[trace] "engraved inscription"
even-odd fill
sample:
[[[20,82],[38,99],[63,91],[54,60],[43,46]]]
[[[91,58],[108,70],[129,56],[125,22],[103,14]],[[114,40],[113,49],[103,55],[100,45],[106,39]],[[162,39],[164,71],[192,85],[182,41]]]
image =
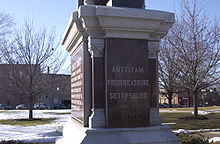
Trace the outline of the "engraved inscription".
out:
[[[112,68],[112,72],[115,73],[144,73],[144,68],[142,67],[126,66],[128,67],[124,66],[115,66]]]
[[[107,85],[110,86],[132,86],[130,87],[137,86],[148,86],[149,84],[148,80],[107,80]]]
[[[119,87],[124,88],[129,87],[134,88],[132,87],[138,88],[145,87],[149,86],[149,81],[144,79],[107,79],[107,84],[108,88],[115,87]],[[125,75],[124,77],[132,78],[132,75],[136,76],[139,74],[144,74],[144,67],[126,66],[113,66],[112,69],[111,73],[117,76],[118,78],[117,74],[122,73],[130,74],[129,75],[129,77]],[[117,93],[111,92],[109,94],[109,99],[125,99],[123,100],[130,99],[146,99],[148,98],[148,94],[145,92],[136,92],[138,93],[132,92],[129,93],[125,92],[121,92]]]
[[[110,99],[122,99],[127,100],[128,99],[132,100],[139,99],[147,99],[148,98],[148,94],[146,93],[147,92],[143,93],[139,92],[141,93],[110,93]]]
[[[83,123],[83,119],[84,115],[83,116],[84,103],[84,99],[83,94],[84,96],[83,83],[83,48],[82,43],[78,48],[75,53],[72,57],[71,70],[71,111],[72,117]]]
[[[106,83],[107,105],[108,123],[108,127],[113,128],[141,127],[147,126],[149,123],[149,88],[148,65],[147,56],[148,58],[147,41],[145,40],[138,40],[116,39],[107,39],[107,72]]]

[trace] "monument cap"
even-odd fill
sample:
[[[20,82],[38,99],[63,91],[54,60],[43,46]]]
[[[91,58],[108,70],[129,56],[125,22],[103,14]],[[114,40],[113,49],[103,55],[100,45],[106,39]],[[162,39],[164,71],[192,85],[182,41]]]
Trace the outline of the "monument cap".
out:
[[[108,4],[109,6],[122,7],[134,8],[145,9],[145,0],[109,0]]]
[[[78,0],[78,8],[80,5],[89,4],[101,5],[105,5],[107,4],[108,6],[123,7],[134,8],[145,9],[145,0]]]

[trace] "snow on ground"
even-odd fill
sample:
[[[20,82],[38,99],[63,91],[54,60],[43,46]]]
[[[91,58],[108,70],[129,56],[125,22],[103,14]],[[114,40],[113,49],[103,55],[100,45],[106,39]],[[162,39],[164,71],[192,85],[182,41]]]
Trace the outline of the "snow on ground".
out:
[[[217,129],[207,129],[193,130],[181,129],[177,130],[173,130],[174,133],[179,133],[188,134],[193,133],[208,132],[219,132],[220,135],[220,128]],[[197,112],[201,115],[206,115],[212,113],[219,113],[220,111],[219,109],[217,109],[215,110],[199,111]],[[189,112],[193,114],[194,114],[193,112],[189,111],[180,111],[172,110],[160,109],[160,112]],[[220,142],[220,137],[212,137],[214,138],[210,138],[209,140],[210,144],[212,142]]]
[[[70,113],[70,110],[34,110],[34,118],[58,118],[53,123],[49,124],[34,126],[20,126],[4,125],[0,125],[0,141],[5,140],[20,140],[26,142],[55,142],[56,139],[62,137],[62,127],[67,121],[70,116],[70,114],[62,114],[63,115],[51,114],[50,114],[46,112],[60,113],[64,113],[68,112]],[[0,120],[5,119],[15,119],[28,118],[28,111],[26,110],[22,110],[18,111],[17,109],[17,111],[10,113],[3,113],[3,111],[0,112]]]
[[[193,130],[180,129],[178,130],[173,130],[174,133],[187,134],[197,133],[206,132],[218,132],[220,135],[220,129],[207,129]],[[220,137],[215,137],[208,139],[209,141],[209,143],[214,142],[220,142]]]
[[[182,133],[186,134],[195,133],[208,132],[220,132],[220,131],[219,127],[218,129],[203,129],[195,130],[191,130],[183,129],[173,130],[174,133]]]
[[[201,115],[207,115],[212,113],[214,112],[208,111],[198,111],[198,114]],[[191,113],[194,114],[194,112]]]
[[[193,111],[185,111],[181,110],[183,111],[172,109],[174,110],[166,109],[159,109],[159,112],[163,112],[170,113],[168,112],[173,113],[171,112],[175,113],[177,112],[180,113],[191,113]]]
[[[163,108],[165,109],[159,109],[159,112],[168,112],[166,113],[170,112],[170,113],[174,112],[175,114],[175,112],[182,113],[190,113],[194,114],[194,112],[189,110],[188,111],[184,110],[180,110],[170,109]],[[220,111],[219,109],[213,109],[213,110],[199,111],[198,110],[198,114],[202,115],[206,115],[212,113],[219,113]]]
[[[56,140],[57,139],[62,137],[62,127],[67,121],[70,116],[70,114],[61,114],[63,115],[51,114],[53,113],[70,113],[70,110],[34,110],[34,118],[58,118],[53,123],[49,124],[34,126],[20,126],[4,125],[0,125],[0,141],[5,140],[20,140],[26,142],[55,142]],[[12,113],[8,113],[8,111],[6,111],[0,110],[0,120],[7,119],[15,119],[28,118],[28,110],[20,110],[12,111]],[[172,132],[177,133],[186,133],[205,132],[216,131],[220,131],[220,129],[212,129],[194,130],[190,130],[180,129]],[[213,142],[220,141],[220,137],[215,137],[208,140],[211,142],[212,140]],[[211,111],[207,111],[210,112],[219,112],[219,110],[213,110]],[[171,112],[177,112],[175,111],[168,111]]]
[[[216,142],[220,142],[220,137],[214,137],[209,139],[209,143]]]
[[[189,130],[183,129],[179,129],[177,130],[173,130],[174,133],[185,134],[189,134],[191,132]]]

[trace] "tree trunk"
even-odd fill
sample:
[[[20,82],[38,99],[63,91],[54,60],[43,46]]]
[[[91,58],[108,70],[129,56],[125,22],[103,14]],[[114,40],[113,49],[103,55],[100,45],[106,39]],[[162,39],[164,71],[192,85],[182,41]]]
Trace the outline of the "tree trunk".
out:
[[[172,98],[173,100],[172,95],[174,94],[168,94],[168,100],[169,108],[170,108],[174,107],[172,105]]]
[[[33,98],[31,97],[29,97],[29,118],[30,120],[33,119],[33,106],[32,108],[33,104]]]
[[[193,100],[194,112],[194,116],[197,117],[198,117],[198,95],[197,91],[195,91],[193,92],[194,96],[193,94]]]

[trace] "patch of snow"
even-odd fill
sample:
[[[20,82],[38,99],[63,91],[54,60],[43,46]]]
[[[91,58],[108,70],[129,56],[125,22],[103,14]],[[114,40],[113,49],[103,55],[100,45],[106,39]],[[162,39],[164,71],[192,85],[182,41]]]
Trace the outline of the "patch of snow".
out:
[[[176,112],[181,113],[191,113],[191,111],[177,110],[173,109],[175,110],[163,109],[159,109],[159,112],[174,113]]]
[[[178,110],[174,110],[164,109],[159,109],[160,112],[176,112]]]
[[[190,130],[181,129],[177,130],[173,130],[174,133],[188,133],[186,134],[195,133],[208,132],[220,132],[220,129],[204,129],[194,130]]]
[[[216,142],[220,142],[220,137],[214,137],[209,139],[209,143]]]
[[[213,112],[209,111],[198,111],[199,116],[200,115],[204,115],[211,114]],[[191,113],[194,114],[194,112]]]
[[[70,110],[34,110],[34,118],[58,118],[53,123],[49,124],[34,126],[20,126],[4,125],[0,125],[0,141],[5,140],[20,140],[26,142],[54,142],[62,137],[62,130],[64,125],[68,120],[70,118],[70,114],[58,114],[61,113],[70,113]],[[15,119],[28,118],[28,110],[22,110],[10,111],[13,113],[8,113],[8,111],[0,110],[0,120],[7,119]],[[193,130],[179,129],[172,132],[179,133],[185,133],[185,134],[201,132],[209,132],[220,131],[220,129],[209,129]],[[214,141],[214,142],[220,139],[219,137],[215,137],[208,140],[210,141]]]
[[[162,123],[162,125],[176,125],[176,123]]]
[[[20,126],[4,125],[0,125],[0,141],[5,140],[20,140],[26,142],[55,142],[56,140],[57,139],[62,137],[62,128],[63,126],[67,121],[70,116],[70,114],[52,114],[55,113],[66,113],[66,112],[70,113],[70,110],[34,110],[34,118],[58,118],[53,123],[49,124],[34,126]],[[28,111],[26,110],[21,110],[23,111],[18,111],[10,113],[5,113],[1,112],[0,115],[0,120],[5,119],[15,119],[28,118]]]
[[[183,129],[178,129],[180,130],[176,130],[172,131],[175,133],[184,134],[189,134],[191,132],[189,130]]]
[[[201,129],[199,130],[191,130],[190,129],[191,133],[195,133],[206,132],[219,132],[220,130],[220,129]]]
[[[173,109],[174,110],[166,109],[159,109],[159,112],[167,112],[167,113],[171,112],[172,114],[172,112],[185,113],[190,113],[194,114],[194,112],[190,111],[181,110],[177,110]],[[219,113],[220,111],[220,109],[214,109],[214,110],[200,111],[198,111],[199,114],[204,115],[212,113]]]
[[[207,110],[207,112],[215,113],[219,113],[220,111],[219,109],[215,109],[213,110]]]

